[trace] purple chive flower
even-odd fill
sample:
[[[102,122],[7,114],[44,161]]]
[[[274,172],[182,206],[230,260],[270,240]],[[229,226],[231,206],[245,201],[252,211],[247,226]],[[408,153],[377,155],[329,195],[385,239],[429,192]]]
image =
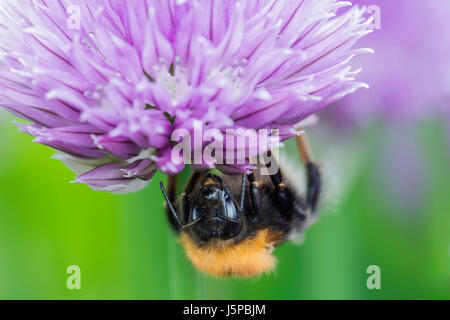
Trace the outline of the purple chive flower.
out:
[[[360,42],[364,45],[370,44],[376,53],[376,59],[357,58],[354,63],[364,69],[361,79],[370,85],[370,90],[363,90],[340,101],[336,107],[332,107],[335,111],[330,117],[341,118],[348,126],[349,118],[358,122],[365,122],[376,117],[395,122],[412,121],[444,112],[449,109],[450,93],[450,37],[442,35],[450,30],[450,1],[442,0],[432,0],[428,1],[418,0],[353,0],[354,4],[371,6],[369,12],[373,11],[376,20],[373,26],[380,28]]]
[[[35,136],[35,141],[61,151],[56,157],[64,162],[79,175],[75,182],[85,183],[96,189],[118,192],[132,192],[144,187],[158,169],[165,173],[176,174],[185,166],[173,163],[171,136],[173,131],[180,128],[192,131],[194,122],[199,120],[206,127],[224,131],[230,128],[258,129],[280,127],[283,139],[295,135],[296,124],[329,104],[365,85],[355,80],[349,64],[351,59],[370,50],[353,48],[356,41],[367,33],[368,22],[362,16],[364,10],[356,7],[344,9],[352,3],[333,0],[191,0],[88,0],[1,0],[0,5],[0,105],[33,124],[18,124],[21,130]],[[246,165],[231,167],[236,172],[244,170]]]

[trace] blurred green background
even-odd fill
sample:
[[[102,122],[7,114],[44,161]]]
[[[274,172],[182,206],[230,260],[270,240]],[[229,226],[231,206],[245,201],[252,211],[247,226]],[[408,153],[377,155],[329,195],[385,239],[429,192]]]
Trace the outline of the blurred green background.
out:
[[[338,184],[332,185],[325,179],[325,192],[340,195],[333,197],[324,196],[320,221],[307,231],[305,242],[300,246],[289,243],[275,250],[279,263],[276,273],[249,280],[218,280],[199,274],[188,262],[167,224],[162,208],[163,201],[157,182],[165,177],[157,176],[151,185],[140,193],[120,196],[91,191],[87,186],[68,183],[75,177],[61,162],[50,159],[53,150],[31,142],[31,137],[18,132],[9,115],[2,111],[0,118],[1,149],[0,166],[0,299],[432,299],[450,299],[450,155],[443,122],[433,121],[417,125],[411,138],[421,146],[425,159],[427,183],[419,206],[406,210],[397,204],[380,181],[384,167],[379,162],[379,156],[390,135],[381,123],[339,139],[347,140],[344,159],[352,160],[341,168],[333,165],[335,157],[326,152],[329,148],[340,149],[335,134],[322,133],[320,125],[310,132],[317,158],[325,162],[325,176],[336,176],[332,171],[339,171]],[[67,290],[66,285],[66,267],[80,265],[82,290]],[[381,269],[381,290],[369,290],[366,285],[368,265],[378,265]],[[292,142],[286,147],[296,161]]]

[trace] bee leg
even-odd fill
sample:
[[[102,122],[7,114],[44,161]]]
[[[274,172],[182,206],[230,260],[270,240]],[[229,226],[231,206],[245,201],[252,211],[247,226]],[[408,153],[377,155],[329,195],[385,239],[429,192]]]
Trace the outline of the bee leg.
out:
[[[314,162],[311,148],[308,140],[305,134],[296,137],[297,143],[298,148],[301,160],[305,166],[307,171],[307,195],[306,200],[307,208],[310,213],[314,213],[316,209],[321,190],[321,166]]]
[[[169,192],[167,192],[162,182],[160,182],[160,187],[166,202],[166,211],[169,222],[174,231],[179,232],[182,227],[182,224],[180,220],[176,210],[173,204],[176,196],[176,177],[169,176],[168,179]]]
[[[246,191],[246,176],[247,175],[243,174],[242,175],[241,192],[239,206],[240,213],[242,213],[244,210],[245,199]]]
[[[195,187],[195,186],[202,176],[204,172],[196,171],[194,172],[193,172],[185,188],[184,192],[180,195],[181,209],[182,210],[181,215],[183,221],[188,221],[189,207],[188,198],[187,200],[187,195],[192,193]]]
[[[193,172],[188,182],[184,192],[185,194],[189,194],[192,193],[193,189],[195,188],[195,186],[200,179],[203,174],[204,173],[200,171],[197,171]]]
[[[250,183],[250,194],[252,207],[254,215],[258,215],[259,214],[260,202],[260,190],[258,182],[256,181],[254,173],[253,172],[247,176]]]
[[[173,203],[175,202],[177,194],[177,188],[178,176],[168,176],[167,180],[168,190],[168,199]]]
[[[167,182],[168,188],[167,192],[164,185],[161,181],[160,183],[160,187],[166,202],[166,210],[169,222],[171,226],[177,233],[184,228],[183,222],[188,220],[184,213],[188,212],[187,208],[188,206],[186,194],[188,194],[192,192],[196,184],[201,177],[203,172],[194,172],[191,176],[186,188],[184,192],[180,195],[180,201],[179,199],[180,206],[175,206],[176,199],[177,195],[177,184],[178,176],[168,176],[168,180]],[[181,212],[176,212],[178,207]]]
[[[307,213],[298,202],[295,195],[291,192],[283,182],[283,176],[281,172],[280,167],[276,158],[271,155],[273,154],[269,151],[267,155],[273,162],[274,160],[278,169],[276,173],[271,175],[271,179],[272,183],[275,187],[275,191],[276,199],[283,215],[288,219],[292,219],[294,214],[294,213],[302,218],[307,218]],[[266,164],[267,167],[270,167],[274,164],[270,163]]]

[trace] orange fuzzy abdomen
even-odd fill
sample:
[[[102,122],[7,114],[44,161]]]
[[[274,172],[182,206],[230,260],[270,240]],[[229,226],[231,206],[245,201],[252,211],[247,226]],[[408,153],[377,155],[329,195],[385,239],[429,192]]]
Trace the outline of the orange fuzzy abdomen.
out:
[[[237,244],[231,244],[224,242],[220,242],[213,245],[201,247],[197,246],[187,233],[181,233],[181,242],[185,250],[187,257],[191,260],[195,267],[204,272],[219,277],[225,277],[229,276],[242,277],[250,277],[260,275],[263,273],[273,270],[276,264],[276,259],[272,254],[275,242],[275,237],[266,229],[260,231],[253,237],[245,240]]]

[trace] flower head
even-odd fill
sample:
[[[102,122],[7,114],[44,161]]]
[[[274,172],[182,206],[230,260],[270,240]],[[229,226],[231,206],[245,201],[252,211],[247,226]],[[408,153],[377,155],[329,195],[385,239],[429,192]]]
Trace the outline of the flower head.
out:
[[[349,65],[351,58],[371,50],[353,48],[356,41],[367,33],[368,22],[362,18],[363,10],[356,7],[346,10],[340,9],[352,3],[333,0],[276,0],[222,1],[200,0],[187,1],[173,0],[89,0],[29,0],[23,1],[3,0],[0,5],[0,105],[33,124],[19,124],[20,129],[34,136],[36,141],[62,151],[57,157],[66,163],[80,175],[75,181],[108,191],[133,191],[144,186],[158,169],[169,174],[177,174],[185,166],[174,162],[170,154],[174,147],[171,135],[177,128],[193,132],[196,121],[223,134],[229,128],[271,129],[280,128],[283,140],[296,134],[296,124],[336,100],[365,85],[356,81]],[[231,166],[235,173],[244,170],[245,165]]]

